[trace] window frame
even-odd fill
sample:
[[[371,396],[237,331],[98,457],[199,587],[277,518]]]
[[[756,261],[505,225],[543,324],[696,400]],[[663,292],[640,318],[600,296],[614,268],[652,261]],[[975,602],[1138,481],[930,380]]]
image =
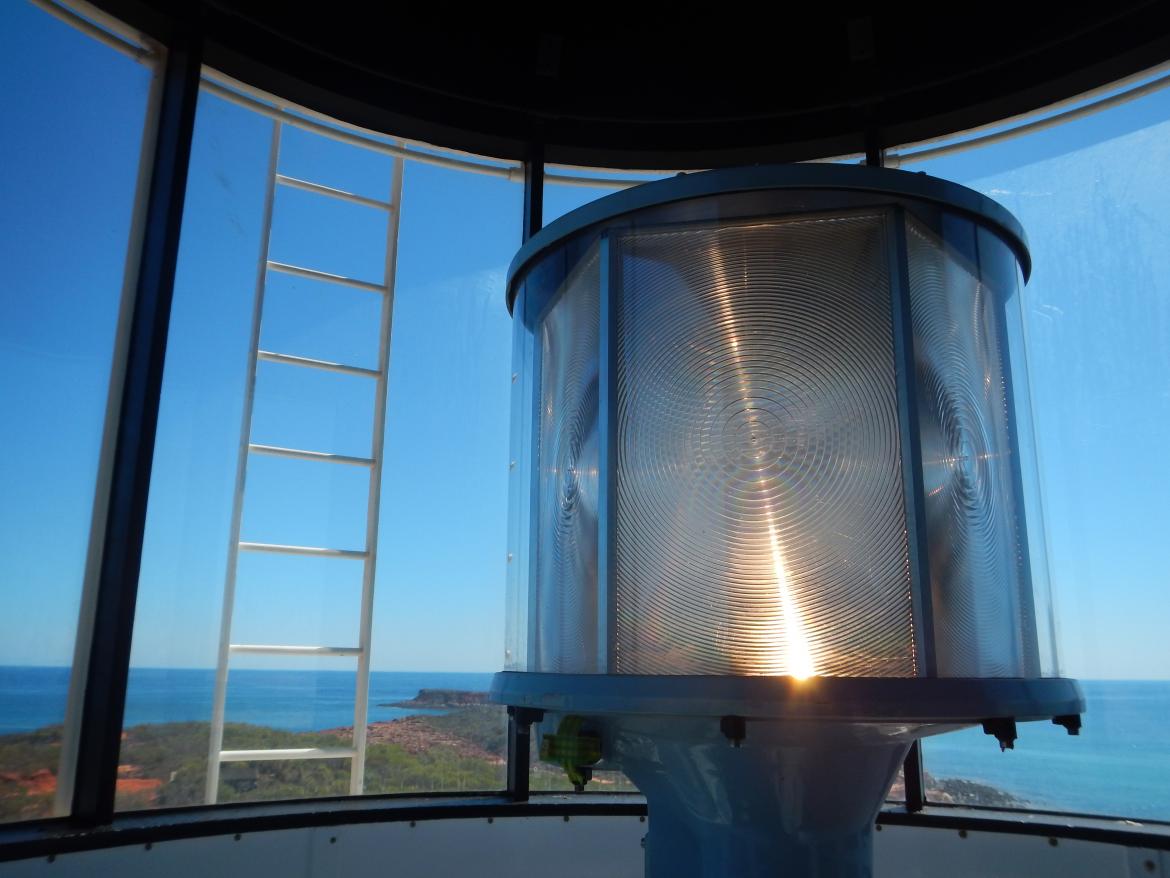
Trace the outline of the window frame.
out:
[[[91,539],[100,549],[100,567],[83,600],[73,678],[85,684],[78,696],[75,763],[63,745],[63,786],[72,790],[70,814],[65,816],[0,825],[0,862],[72,851],[238,832],[369,822],[510,816],[646,816],[645,800],[633,793],[584,794],[571,798],[529,793],[530,728],[540,712],[508,708],[507,788],[496,794],[402,794],[197,806],[148,812],[115,812],[115,795],[137,594],[188,168],[206,47],[202,32],[196,26],[162,36],[158,54],[163,57],[150,100],[145,131],[138,222],[130,246],[137,256],[130,266],[136,273],[118,343],[111,384],[111,402],[101,465],[110,475]],[[887,806],[877,824],[1004,832],[1092,840],[1170,851],[1170,824],[1065,812],[1023,811],[927,803],[920,746],[915,742],[904,764],[906,797],[903,805]],[[542,144],[532,143],[520,168],[523,176],[522,227],[516,230],[517,247],[542,227],[544,182],[591,179],[546,173]],[[115,38],[55,5],[53,11],[104,43]],[[1083,114],[1080,108],[1013,128],[1017,134]],[[1089,105],[1098,109],[1150,90],[1149,82]],[[416,152],[413,156],[466,167],[476,162]],[[1003,137],[998,133],[957,143],[967,149]],[[866,162],[883,164],[885,151],[867,148]],[[908,161],[940,152],[940,147],[904,155]],[[613,178],[613,186],[634,185],[640,180]],[[497,169],[511,178],[514,168]]]

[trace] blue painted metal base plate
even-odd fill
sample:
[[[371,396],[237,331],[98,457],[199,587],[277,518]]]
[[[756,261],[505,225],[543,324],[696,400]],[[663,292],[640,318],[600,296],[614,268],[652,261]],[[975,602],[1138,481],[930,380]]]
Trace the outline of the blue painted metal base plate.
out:
[[[1060,678],[1012,679],[869,678],[816,677],[800,680],[790,677],[752,676],[748,677],[664,676],[500,672],[494,678],[490,697],[496,703],[587,715],[741,716],[762,719],[796,719],[907,723],[975,723],[991,717],[1009,717],[1019,720],[1045,719],[1083,713],[1085,700],[1075,680]]]

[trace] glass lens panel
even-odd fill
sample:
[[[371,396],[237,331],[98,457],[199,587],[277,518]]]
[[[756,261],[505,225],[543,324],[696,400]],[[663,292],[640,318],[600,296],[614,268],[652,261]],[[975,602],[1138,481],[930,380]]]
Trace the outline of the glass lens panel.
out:
[[[1027,558],[1018,469],[1020,465],[1014,434],[1009,359],[1005,328],[1007,300],[1015,294],[1015,271],[993,271],[1003,263],[981,263],[975,224],[947,216],[944,240],[915,219],[907,219],[907,243],[924,491],[924,516],[928,543],[935,660],[939,677],[1032,677],[1040,674],[1035,618]],[[1004,246],[989,239],[987,247]],[[1015,389],[1027,395],[1027,385]]]
[[[907,221],[907,244],[922,466],[937,672],[940,677],[1036,677],[1039,667],[1031,589],[1019,534],[1024,523],[1017,485],[1019,461],[1011,429],[1011,391],[1005,332],[1005,303],[1013,293],[1017,275],[980,273],[975,223],[948,217],[947,244],[914,218]]]
[[[618,294],[616,470],[615,662],[618,672],[658,674],[771,674],[851,676],[910,676],[916,674],[894,378],[885,225],[882,216],[852,216],[638,232],[615,241]]]
[[[600,272],[598,246],[594,246],[570,275],[539,327],[540,363],[540,412],[536,612],[538,629],[534,670],[564,673],[602,672],[598,647],[598,496]]]
[[[95,571],[97,545],[90,543],[96,495],[100,507],[105,479],[100,461],[126,266],[136,264],[130,242],[147,105],[157,58],[148,55],[143,64],[93,39],[30,3],[0,3],[0,107],[4,132],[0,142],[0,260],[4,267],[0,302],[0,594],[0,821],[23,820],[69,812],[69,760],[61,761],[63,723],[78,716],[67,708],[82,594]],[[77,707],[82,679],[77,679],[72,704]]]

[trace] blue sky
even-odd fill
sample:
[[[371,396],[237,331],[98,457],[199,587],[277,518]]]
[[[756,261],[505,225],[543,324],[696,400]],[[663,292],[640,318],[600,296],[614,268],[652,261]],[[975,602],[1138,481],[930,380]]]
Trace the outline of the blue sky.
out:
[[[1049,539],[1065,673],[1087,677],[1170,677],[1170,653],[1161,640],[1169,583],[1159,537],[1166,529],[1170,461],[1163,447],[1170,430],[1170,187],[1170,96],[1165,92],[1052,131],[916,167],[990,194],[1018,215],[1031,238],[1036,271],[1025,295]],[[66,664],[70,657],[149,71],[23,3],[0,6],[0,104],[9,123],[0,144],[0,239],[6,271],[0,332],[0,591],[0,664]],[[502,662],[507,455],[511,324],[503,303],[504,272],[519,242],[521,187],[503,179],[410,163],[404,178],[376,596],[374,667],[389,670],[497,670]],[[204,667],[214,664],[271,122],[205,94],[198,111],[132,660],[141,666]],[[355,643],[360,563],[246,555],[240,568],[237,641],[345,644]],[[250,467],[244,539],[359,548],[364,534],[365,470],[262,458]],[[368,454],[372,382],[268,364],[259,368],[253,441],[354,454]],[[372,366],[375,358],[379,300],[369,293],[272,275],[261,341],[266,348]],[[378,212],[284,189],[276,204],[272,258],[375,281],[381,280],[386,221]],[[389,191],[390,159],[288,129],[281,171],[382,199]],[[604,190],[549,186],[545,203],[549,218],[603,194]]]

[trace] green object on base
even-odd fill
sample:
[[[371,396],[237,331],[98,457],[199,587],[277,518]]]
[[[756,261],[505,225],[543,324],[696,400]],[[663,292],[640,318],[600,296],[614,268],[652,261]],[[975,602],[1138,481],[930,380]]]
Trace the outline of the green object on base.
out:
[[[584,721],[581,716],[571,715],[563,718],[559,724],[555,734],[545,734],[542,739],[540,750],[540,760],[562,766],[574,788],[580,791],[591,778],[590,766],[601,760],[601,741],[598,735],[580,731]]]

